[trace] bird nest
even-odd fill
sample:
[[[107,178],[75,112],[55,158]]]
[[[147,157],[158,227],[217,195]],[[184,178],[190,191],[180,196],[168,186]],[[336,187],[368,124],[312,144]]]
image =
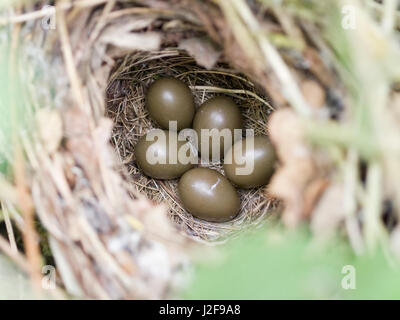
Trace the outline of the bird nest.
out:
[[[180,79],[189,85],[193,92],[196,106],[200,106],[204,101],[214,96],[223,94],[231,96],[240,108],[244,119],[244,128],[253,130],[255,135],[267,135],[267,123],[269,115],[273,109],[263,91],[243,75],[231,68],[225,63],[219,61],[211,71],[199,66],[194,59],[180,50],[172,48],[167,48],[160,52],[151,52],[131,54],[119,60],[111,75],[107,90],[107,116],[113,120],[114,125],[112,137],[112,142],[115,147],[119,157],[126,169],[126,176],[135,189],[157,203],[164,203],[168,205],[168,215],[185,234],[197,240],[206,241],[222,241],[251,225],[259,225],[276,207],[276,201],[269,197],[267,191],[264,187],[247,190],[238,190],[241,201],[241,206],[238,214],[233,220],[223,223],[213,223],[195,218],[183,208],[177,192],[178,179],[172,180],[159,180],[151,178],[143,174],[135,162],[134,151],[137,141],[152,128],[157,128],[157,124],[150,118],[145,107],[145,96],[146,88],[156,79],[162,76],[170,76]],[[223,173],[222,164],[214,163],[200,163],[200,166],[210,167]]]

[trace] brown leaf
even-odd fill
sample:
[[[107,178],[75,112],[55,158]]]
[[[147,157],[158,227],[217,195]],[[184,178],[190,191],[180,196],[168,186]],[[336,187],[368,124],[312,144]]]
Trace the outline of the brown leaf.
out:
[[[305,191],[305,198],[304,211],[306,216],[309,216],[311,213],[315,204],[324,192],[328,186],[329,184],[329,180],[325,178],[316,178],[308,185],[306,190]]]
[[[61,142],[63,134],[63,128],[61,116],[57,110],[40,109],[36,114],[36,122],[38,129],[39,136],[43,144],[46,151],[51,154],[57,150]]]
[[[334,86],[334,81],[331,75],[332,74],[328,68],[325,65],[322,59],[321,58],[320,53],[314,49],[310,47],[306,47],[304,51],[304,58],[309,65],[309,68],[313,74],[317,76],[317,77],[325,86],[330,87]]]
[[[209,70],[213,68],[217,62],[221,54],[221,52],[215,48],[213,44],[209,41],[204,39],[198,38],[192,38],[183,40],[179,44],[179,48],[188,52],[188,54],[192,56],[200,66],[202,66]]]
[[[107,34],[102,37],[102,41],[120,48],[128,50],[141,50],[145,51],[158,50],[160,46],[161,41],[161,37],[159,33],[154,32],[138,33],[131,33],[125,32],[127,33],[111,34]]]
[[[294,111],[288,108],[284,108],[272,113],[268,124],[270,137],[276,148],[280,160],[285,163],[290,162],[294,162],[301,158],[308,159],[311,152],[309,146],[305,143],[304,132],[304,128],[303,128],[299,118]]]
[[[103,30],[100,40],[104,43],[113,45],[120,48],[130,50],[141,50],[145,51],[149,50],[158,50],[161,43],[161,35],[156,32],[131,32],[133,31],[137,31],[147,27],[155,20],[151,18],[133,19],[131,16],[129,20],[123,19],[118,23],[115,23]]]
[[[303,126],[299,117],[293,110],[286,108],[277,111],[273,113],[269,121],[269,127],[270,137],[276,149],[279,159],[283,165],[274,175],[272,179],[268,190],[271,195],[279,199],[283,200],[285,207],[282,218],[285,225],[289,227],[296,227],[301,220],[305,219],[313,207],[320,193],[322,187],[321,182],[317,183],[319,178],[314,161],[312,151],[305,139]]]
[[[307,102],[310,106],[315,108],[317,109],[323,107],[325,103],[326,99],[326,95],[325,91],[316,81],[312,80],[306,80],[302,82],[301,86],[301,90]]]
[[[311,229],[315,235],[326,238],[334,234],[335,231],[339,224],[343,221],[345,216],[344,201],[344,192],[345,188],[341,183],[337,183],[328,187],[317,204],[313,212],[313,217],[311,223]]]

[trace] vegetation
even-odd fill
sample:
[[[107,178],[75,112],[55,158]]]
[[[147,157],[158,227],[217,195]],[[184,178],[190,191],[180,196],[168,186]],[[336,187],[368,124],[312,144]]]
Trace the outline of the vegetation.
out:
[[[316,299],[400,298],[398,259],[400,255],[400,50],[399,42],[400,10],[396,0],[306,0],[217,0],[171,1],[168,5],[140,0],[115,1],[79,0],[73,2],[49,1],[55,6],[42,11],[45,1],[9,1],[0,3],[0,251],[25,272],[40,291],[41,267],[46,263],[63,264],[56,297],[69,295],[93,298],[162,298],[175,284],[173,274],[182,267],[181,255],[190,256],[195,265],[195,277],[178,297],[226,299],[305,298]],[[198,101],[219,92],[233,96],[245,115],[247,125],[262,133],[267,131],[279,157],[280,165],[267,188],[243,192],[242,198],[247,200],[239,219],[226,224],[212,225],[196,220],[181,208],[175,196],[175,182],[160,184],[139,174],[132,159],[133,143],[143,131],[152,127],[143,104],[144,91],[149,83],[165,72],[188,82]],[[47,18],[56,19],[56,30],[44,30],[42,23]],[[86,287],[82,277],[88,277],[93,286]],[[210,248],[204,245],[216,242],[225,244]],[[185,241],[176,231],[176,227],[186,235]],[[195,259],[199,250],[203,259]]]

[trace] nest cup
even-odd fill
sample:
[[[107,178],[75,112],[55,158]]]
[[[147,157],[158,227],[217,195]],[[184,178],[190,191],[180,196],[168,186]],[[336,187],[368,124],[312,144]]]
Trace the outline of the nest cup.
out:
[[[171,76],[183,81],[191,88],[197,109],[205,100],[218,95],[229,95],[240,108],[244,122],[244,129],[252,129],[255,135],[268,135],[267,128],[268,118],[272,110],[267,98],[258,87],[244,75],[237,72],[224,62],[220,62],[211,70],[207,70],[199,66],[194,59],[183,51],[170,48],[159,52],[146,52],[131,54],[119,59],[110,76],[106,94],[106,115],[113,120],[114,124],[112,135],[112,142],[121,162],[124,166],[123,173],[127,180],[135,189],[156,203],[166,203],[168,207],[168,214],[175,224],[179,228],[188,236],[196,240],[211,242],[222,241],[251,226],[257,226],[276,209],[277,202],[269,197],[265,187],[256,188],[247,190],[237,189],[241,202],[241,206],[238,214],[233,220],[222,223],[214,223],[195,218],[185,210],[179,198],[177,188],[179,179],[169,180],[158,180],[144,175],[135,162],[134,151],[137,141],[150,130],[158,127],[148,114],[145,105],[145,96],[148,86],[157,79],[164,76]],[[202,163],[199,158],[199,166],[215,169],[223,174],[222,163]]]

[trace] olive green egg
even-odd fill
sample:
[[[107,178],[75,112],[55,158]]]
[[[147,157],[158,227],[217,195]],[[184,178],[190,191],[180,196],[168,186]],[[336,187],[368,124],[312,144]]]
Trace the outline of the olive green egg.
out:
[[[178,141],[178,136],[177,132],[158,129],[155,129],[140,138],[134,149],[134,153],[137,164],[144,174],[150,177],[158,179],[174,179],[179,177],[193,167],[193,163],[197,160],[197,156],[192,150],[188,142],[184,141]],[[185,154],[185,157],[180,157],[179,153]]]
[[[241,131],[243,128],[243,122],[241,113],[238,107],[232,99],[226,96],[217,96],[208,100],[200,106],[195,115],[193,122],[193,129],[196,131],[198,139],[198,148],[204,160],[207,156],[202,150],[208,152],[208,158],[212,160],[218,160],[222,158],[227,150],[237,139],[241,138]],[[221,137],[224,128],[230,131],[230,139],[226,140]],[[217,131],[210,131],[209,135],[202,135],[202,129],[209,129],[207,130],[217,129]],[[240,131],[234,132],[234,129],[240,129]],[[208,142],[208,151],[207,149],[207,140]]]
[[[197,218],[212,222],[222,222],[229,221],[237,215],[240,205],[240,200],[236,190],[228,180],[221,174],[215,170],[207,168],[195,168],[186,172],[181,178],[178,185],[178,193],[185,209]]]
[[[238,141],[229,149],[225,155],[224,162],[224,169],[226,177],[235,185],[242,188],[252,188],[261,186],[268,183],[273,173],[276,161],[276,155],[274,149],[267,136],[257,136],[253,137],[248,137]]]
[[[164,129],[169,129],[169,121],[177,121],[177,131],[191,126],[195,112],[194,98],[190,89],[185,83],[177,79],[170,77],[164,77],[158,79],[151,84],[148,89],[146,95],[146,106],[150,116],[156,121],[158,125]]]

